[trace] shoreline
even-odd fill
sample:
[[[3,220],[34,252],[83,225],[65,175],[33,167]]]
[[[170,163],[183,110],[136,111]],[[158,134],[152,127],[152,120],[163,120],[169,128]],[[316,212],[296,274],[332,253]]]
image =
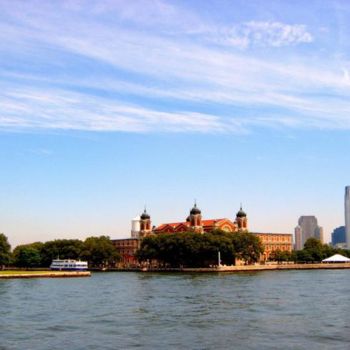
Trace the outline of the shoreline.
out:
[[[318,263],[314,264],[287,264],[265,265],[254,265],[232,266],[224,266],[208,268],[125,268],[109,270],[109,271],[122,272],[162,272],[187,273],[205,273],[238,272],[247,272],[270,271],[300,270],[315,270],[346,269],[350,269],[350,263],[337,263],[331,264]]]
[[[59,271],[55,272],[51,271],[32,271],[24,273],[22,272],[24,271],[12,271],[9,273],[1,273],[1,270],[0,273],[0,279],[15,279],[38,278],[69,278],[90,277],[92,272],[88,271]]]
[[[163,273],[225,273],[241,273],[248,272],[271,271],[302,270],[327,270],[350,269],[350,263],[331,263],[327,264],[323,263],[316,263],[314,264],[283,264],[261,265],[224,266],[204,268],[112,268],[104,271],[98,270],[94,270],[94,272],[137,272],[152,273],[156,272]],[[35,271],[21,270],[4,270],[8,273],[3,273],[0,270],[0,279],[15,279],[38,278],[68,278],[91,277],[91,271],[57,271],[39,270]]]

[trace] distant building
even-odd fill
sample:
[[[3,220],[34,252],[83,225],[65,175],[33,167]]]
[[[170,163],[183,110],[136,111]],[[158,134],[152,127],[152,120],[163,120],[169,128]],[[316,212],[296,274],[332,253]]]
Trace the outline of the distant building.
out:
[[[295,229],[295,250],[299,250],[303,249],[305,242],[311,237],[319,239],[323,243],[324,239],[323,234],[323,228],[318,225],[317,218],[314,216],[301,216],[298,221],[298,225]]]
[[[293,248],[293,235],[284,233],[263,233],[251,232],[260,239],[264,246],[264,253],[260,260],[267,261],[269,257],[272,252],[278,250],[291,252]]]
[[[131,222],[131,238],[111,240],[121,256],[120,267],[130,267],[137,266],[138,262],[136,258],[136,251],[140,248],[140,243],[144,237],[160,234],[173,234],[181,232],[194,232],[201,234],[215,230],[220,230],[233,233],[240,232],[248,232],[248,221],[247,214],[242,210],[242,206],[236,214],[234,222],[227,218],[203,220],[201,210],[195,204],[185,222],[165,223],[158,226],[152,226],[150,216],[145,209],[141,215],[134,218]],[[264,246],[265,251],[261,258],[262,261],[266,261],[272,252],[278,250],[291,252],[293,247],[293,239],[292,234],[274,233],[265,233],[253,232],[253,234],[259,238]]]
[[[345,213],[345,224],[346,236],[346,240],[347,248],[350,249],[350,186],[346,186],[345,189],[344,205]]]
[[[333,246],[335,246],[344,245],[346,242],[346,231],[345,226],[341,226],[334,229],[331,235],[331,242]]]
[[[201,211],[195,203],[193,208],[189,211],[191,212],[184,222],[168,223],[162,224],[154,229],[152,232],[154,234],[169,233],[190,232],[195,232],[199,233],[210,232],[214,230],[221,230],[229,232],[247,231],[248,227],[248,221],[246,213],[240,208],[236,215],[236,218],[234,222],[229,219],[225,218],[214,219],[204,220],[202,218]]]
[[[302,230],[300,226],[297,226],[295,229],[295,250],[301,250],[303,249],[302,238]]]
[[[140,221],[141,219],[140,214],[133,219],[132,220],[131,237],[134,238],[139,238],[140,226]]]
[[[125,267],[127,268],[131,267],[135,267],[139,264],[136,257],[136,253],[140,246],[141,239],[151,234],[152,230],[151,225],[151,220],[150,216],[144,208],[144,212],[140,215],[131,220],[131,238],[119,239],[112,240],[113,243],[117,250],[120,255],[120,260],[118,265],[121,267]]]
[[[201,233],[210,232],[216,229],[234,233],[237,232],[248,231],[248,220],[247,215],[242,208],[237,212],[234,222],[227,218],[203,220],[202,218],[201,211],[195,204],[185,222],[167,223],[160,225],[153,230],[151,234],[187,232],[189,231]],[[272,252],[278,250],[291,252],[293,248],[293,239],[292,234],[276,233],[267,233],[251,232],[260,239],[263,244],[265,249],[264,253],[261,257],[261,261],[266,261]]]
[[[112,242],[120,255],[120,260],[118,264],[121,267],[133,267],[137,266],[138,262],[135,255],[136,252],[139,247],[140,240],[137,238],[128,238],[124,239],[118,239],[112,240]]]

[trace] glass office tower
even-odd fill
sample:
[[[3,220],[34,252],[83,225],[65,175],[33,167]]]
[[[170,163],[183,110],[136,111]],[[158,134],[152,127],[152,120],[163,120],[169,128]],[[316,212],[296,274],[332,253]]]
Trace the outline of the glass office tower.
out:
[[[350,249],[350,186],[346,186],[345,189],[345,197],[344,201],[345,213],[345,220],[346,236],[346,240],[347,248]]]

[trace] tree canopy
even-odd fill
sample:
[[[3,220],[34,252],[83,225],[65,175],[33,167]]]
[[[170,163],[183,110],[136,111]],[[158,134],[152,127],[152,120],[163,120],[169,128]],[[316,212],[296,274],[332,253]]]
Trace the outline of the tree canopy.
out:
[[[297,251],[293,252],[294,261],[299,262],[319,262],[326,258],[331,256],[335,254],[340,254],[344,256],[350,257],[350,250],[347,250],[333,247],[329,245],[323,243],[319,240],[313,237],[311,237],[306,241],[302,250]]]
[[[14,266],[27,268],[36,267],[49,267],[52,261],[53,260],[58,258],[63,259],[83,259],[88,261],[90,267],[99,267],[114,266],[119,257],[119,255],[110,238],[106,236],[99,237],[90,237],[83,241],[76,239],[61,239],[49,241],[44,243],[40,242],[17,246],[13,252],[13,262]]]
[[[83,244],[83,249],[81,253],[82,258],[88,261],[90,267],[95,267],[102,268],[113,265],[114,267],[120,256],[116,248],[108,236],[101,236],[99,237],[90,237],[85,240]]]
[[[190,232],[171,234],[163,234],[146,237],[142,240],[140,248],[137,253],[138,261],[149,261],[156,260],[160,265],[172,267],[204,267],[218,264],[218,253],[220,250],[221,260],[221,264],[233,265],[235,258],[243,260],[247,263],[258,261],[261,253],[263,253],[263,248],[259,238],[247,232],[241,233],[229,233],[222,231],[213,231],[215,232],[201,234]]]
[[[0,233],[0,268],[2,268],[4,266],[9,264],[11,259],[11,247],[6,236],[2,233]]]
[[[260,239],[254,235],[246,232],[239,232],[232,235],[234,249],[235,249],[236,258],[244,261],[247,263],[253,263],[259,261],[260,256],[264,251],[262,243]]]
[[[49,241],[44,243],[41,249],[42,266],[46,267],[50,266],[52,260],[59,258],[62,259],[79,259],[83,250],[84,246],[83,241],[76,239],[59,239],[57,240]]]
[[[38,242],[30,244],[24,245],[20,245],[15,248],[13,252],[13,264],[18,267],[42,267],[42,256],[41,251],[44,243]]]
[[[288,251],[284,251],[279,249],[272,251],[269,256],[269,260],[272,261],[276,261],[280,263],[280,262],[287,261],[291,261],[293,260],[293,256],[292,252]]]

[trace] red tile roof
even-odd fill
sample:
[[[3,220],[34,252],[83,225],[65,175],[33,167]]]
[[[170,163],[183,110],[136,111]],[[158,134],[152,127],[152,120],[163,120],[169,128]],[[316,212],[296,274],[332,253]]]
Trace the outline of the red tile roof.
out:
[[[190,223],[188,222],[179,222],[175,223],[165,223],[155,228],[155,231],[160,231],[167,227],[167,226],[171,226],[174,230],[175,229],[181,225],[186,225],[184,226],[190,227]],[[213,226],[217,223],[224,220],[228,220],[229,219],[222,218],[220,219],[216,219],[202,220],[202,223],[203,227]]]

